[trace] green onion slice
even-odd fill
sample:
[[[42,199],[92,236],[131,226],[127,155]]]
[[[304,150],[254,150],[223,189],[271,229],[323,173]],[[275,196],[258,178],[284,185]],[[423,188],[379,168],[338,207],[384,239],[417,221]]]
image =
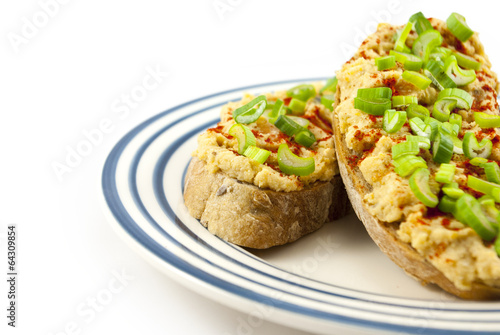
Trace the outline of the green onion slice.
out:
[[[453,154],[453,142],[450,135],[444,133],[439,131],[433,144],[432,151],[433,149],[433,160],[438,163],[449,163]]]
[[[419,72],[407,70],[403,72],[402,77],[405,81],[409,82],[418,88],[423,90],[427,88],[431,83],[431,79],[428,78]]]
[[[455,56],[459,65],[464,68],[473,70],[478,71],[481,69],[481,63],[472,57],[456,51],[452,51]]]
[[[432,115],[433,117],[442,122],[447,122],[449,119],[451,112],[455,108],[456,104],[456,100],[454,99],[444,98],[436,101],[433,108]]]
[[[452,50],[449,49],[444,47],[437,47],[433,49],[429,57],[429,58],[437,61],[441,61],[443,62],[452,54]]]
[[[458,183],[454,182],[451,182],[451,183],[444,185],[442,188],[443,193],[448,196],[454,199],[457,199],[461,197],[464,193],[464,191],[463,190],[459,188]]]
[[[354,100],[354,108],[361,110],[366,113],[373,115],[383,115],[386,110],[391,108],[391,100],[387,98],[374,98],[370,100],[367,100],[363,98],[357,97]]]
[[[306,129],[297,133],[294,138],[295,142],[306,147],[309,147],[316,142],[316,140],[315,136],[312,132],[307,129]]]
[[[482,165],[488,162],[488,159],[480,157],[476,157],[472,159],[471,158],[469,162],[471,165],[478,166],[482,167]]]
[[[398,96],[393,96],[392,99],[392,107],[398,107],[405,106],[411,104],[418,104],[418,98],[415,96],[406,96],[400,95]]]
[[[493,115],[487,114],[483,112],[474,112],[474,119],[477,125],[482,128],[495,128],[500,127],[500,116],[498,115]]]
[[[436,119],[432,117],[426,117],[424,120],[425,124],[429,126],[430,126],[430,138],[432,142],[436,137],[437,134],[441,127],[441,125],[442,123]],[[423,129],[427,131],[429,130]]]
[[[500,184],[500,169],[497,163],[495,162],[487,162],[481,165],[484,169],[486,177],[489,182],[494,182],[492,183]]]
[[[454,175],[456,167],[456,166],[452,164],[442,163],[439,168],[435,176],[435,180],[439,182],[444,184],[448,184],[452,182]]]
[[[286,117],[292,120],[301,126],[301,127],[306,128],[307,128],[310,122],[308,119],[296,116],[292,116],[290,115]]]
[[[430,59],[426,64],[424,71],[424,73],[440,91],[446,88],[456,88],[456,84],[444,71],[444,63],[442,66],[440,62]]]
[[[443,122],[439,125],[439,129],[444,132],[452,136],[457,136],[459,131],[459,129],[458,125],[454,124],[450,124],[452,123],[445,121],[447,122]]]
[[[306,107],[306,102],[296,98],[292,98],[290,102],[289,101],[288,109],[290,109],[294,115],[303,115]]]
[[[325,91],[335,92],[337,87],[338,79],[334,76],[326,81],[325,85],[320,89],[319,93],[321,94]]]
[[[329,94],[321,96],[321,104],[331,111],[333,110],[333,105],[335,101],[335,95],[333,94]]]
[[[286,107],[284,104],[283,100],[279,99],[274,103],[274,105],[272,111],[268,114],[268,118],[269,122],[274,124],[279,116],[281,115],[285,115],[286,113]]]
[[[286,93],[288,97],[291,97],[297,99],[304,102],[316,96],[316,91],[314,86],[310,84],[302,84],[289,89]]]
[[[251,130],[247,127],[241,124],[235,124],[229,129],[228,133],[232,136],[236,138],[238,142],[238,153],[243,154],[248,147],[256,145],[256,139],[254,135]]]
[[[243,155],[259,163],[259,164],[263,164],[267,159],[270,156],[271,152],[267,150],[263,149],[257,147],[252,145],[253,146],[249,146],[244,152]]]
[[[414,117],[409,120],[409,124],[411,129],[416,135],[426,137],[432,140],[434,139],[436,132],[437,129],[433,129],[433,127],[431,124],[427,124],[422,120],[418,117]]]
[[[480,157],[487,158],[490,156],[492,148],[492,143],[490,139],[484,138],[478,143],[476,136],[473,132],[466,132],[463,138],[463,150],[464,154],[467,158],[471,159],[475,157]]]
[[[430,112],[427,108],[423,106],[418,104],[413,103],[409,105],[408,106],[406,110],[407,114],[407,115],[409,119],[416,117],[417,117],[423,120],[427,117],[430,116]]]
[[[500,185],[495,183],[489,182],[471,175],[468,175],[467,182],[467,186],[476,191],[495,197],[493,193],[494,188],[495,189],[500,190]]]
[[[462,128],[462,117],[460,114],[452,113],[449,118],[449,122],[458,126],[458,133],[460,133]]]
[[[438,205],[439,201],[438,197],[432,192],[429,185],[429,181],[430,171],[426,168],[417,168],[413,173],[409,180],[410,188],[417,198],[419,200],[428,207],[434,208]]]
[[[476,79],[476,74],[474,70],[464,70],[459,67],[455,56],[451,54],[447,59],[444,65],[444,72],[455,82],[457,86],[464,86],[475,81]]]
[[[441,212],[446,213],[453,213],[455,210],[456,203],[456,199],[446,195],[445,195],[440,199],[439,203],[438,208]]]
[[[494,199],[490,196],[489,195],[485,195],[478,199],[478,201],[481,206],[481,208],[483,212],[493,227],[498,231],[499,227],[499,222],[497,221],[498,217],[499,219],[500,211],[496,208]]]
[[[390,50],[390,55],[394,55],[397,62],[401,63],[404,65],[404,69],[409,70],[418,71],[421,69],[423,62],[421,61],[423,60],[418,57],[412,54],[404,52],[397,52],[399,51]]]
[[[357,90],[357,97],[362,98],[366,100],[370,100],[378,98],[390,99],[392,96],[392,90],[388,87],[377,87],[373,88],[361,88]]]
[[[404,49],[407,37],[413,27],[413,26],[412,22],[408,22],[403,29],[399,35],[396,41],[394,50],[395,49],[397,51],[402,52]]]
[[[293,154],[285,143],[282,143],[278,149],[278,162],[280,170],[286,174],[292,175],[302,176],[306,176],[314,172],[315,168],[315,162],[313,157],[303,158]]]
[[[396,61],[395,56],[390,55],[388,56],[387,56],[375,58],[375,63],[377,67],[378,70],[381,71],[394,68],[396,65]]]
[[[288,116],[284,115],[279,115],[275,123],[275,126],[281,131],[290,137],[296,134],[300,131],[303,130],[303,127],[294,121]]]
[[[419,147],[419,148],[426,149],[430,149],[430,140],[429,138],[424,136],[406,135],[406,140],[409,141],[417,142]]]
[[[461,89],[457,88],[446,88],[439,93],[437,99],[438,100],[445,98],[449,98],[454,99],[458,102],[457,103],[456,107],[462,109],[468,110],[472,107],[473,99],[471,95],[465,91]]]
[[[429,29],[421,33],[418,38],[414,41],[412,49],[412,53],[421,59],[422,59],[425,64],[429,60],[429,56],[432,50],[436,47],[442,45],[443,39],[439,31],[433,29]]]
[[[419,35],[423,32],[427,30],[433,29],[432,25],[431,24],[425,17],[422,12],[419,12],[414,14],[410,17],[409,22],[413,23],[415,30]]]
[[[466,22],[465,18],[461,15],[457,13],[452,13],[446,21],[448,28],[452,33],[456,37],[462,42],[466,41],[473,35],[473,31],[469,27]]]
[[[266,108],[267,103],[266,96],[261,95],[248,103],[238,108],[233,111],[233,117],[236,123],[248,124],[254,122],[262,115]]]
[[[419,156],[411,155],[404,155],[392,161],[395,168],[395,172],[402,177],[405,177],[413,173],[416,169],[421,168],[427,168],[427,164],[423,158]]]
[[[383,123],[383,130],[387,132],[388,133],[395,133],[400,130],[403,125],[405,124],[406,120],[406,112],[402,111],[397,111],[393,109],[389,109],[384,112]]]
[[[416,155],[418,154],[420,149],[419,144],[419,142],[415,141],[404,141],[406,142],[401,142],[396,144],[391,148],[392,152],[392,157],[393,159],[397,159],[405,155]]]
[[[489,241],[496,237],[497,232],[494,226],[492,226],[490,222],[486,216],[483,212],[479,201],[472,196],[465,193],[458,199],[455,208],[454,216],[461,222],[469,226],[483,239]]]

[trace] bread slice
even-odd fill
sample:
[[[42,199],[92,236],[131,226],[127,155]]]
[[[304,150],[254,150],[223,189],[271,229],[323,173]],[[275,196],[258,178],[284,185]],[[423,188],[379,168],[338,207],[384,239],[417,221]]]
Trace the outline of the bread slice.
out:
[[[213,234],[227,241],[242,246],[259,249],[267,248],[292,242],[309,233],[318,229],[326,222],[345,215],[349,205],[343,184],[339,175],[335,176],[330,182],[317,182],[300,191],[284,192],[278,192],[268,189],[263,189],[251,184],[239,181],[226,175],[224,172],[209,173],[204,162],[195,157],[191,161],[186,175],[184,197],[185,203],[191,215],[196,218]]]
[[[365,40],[356,54],[337,75],[339,82],[337,89],[333,123],[336,151],[339,168],[350,201],[358,217],[363,223],[372,239],[383,252],[409,275],[424,284],[436,284],[444,290],[463,299],[484,300],[500,299],[500,261],[493,259],[484,270],[478,265],[471,265],[472,282],[466,282],[467,279],[451,275],[452,271],[441,266],[438,258],[450,245],[457,246],[460,242],[444,242],[440,245],[429,242],[431,235],[423,235],[408,242],[403,240],[400,230],[402,224],[411,214],[412,208],[422,211],[421,225],[423,231],[430,228],[429,222],[441,218],[447,222],[453,221],[457,228],[447,230],[451,236],[459,236],[459,230],[469,235],[476,234],[472,230],[444,213],[436,212],[437,218],[427,218],[427,209],[411,194],[397,207],[397,192],[389,194],[389,199],[374,196],[374,186],[390,174],[394,174],[394,168],[390,163],[373,166],[374,169],[384,167],[375,173],[380,180],[369,182],[360,167],[362,159],[390,156],[390,149],[385,151],[379,149],[376,145],[380,139],[393,140],[395,144],[409,132],[409,128],[406,124],[398,134],[387,134],[382,130],[380,117],[368,116],[353,108],[353,99],[358,88],[384,86],[391,87],[396,94],[415,95],[432,107],[433,102],[431,97],[438,94],[433,88],[417,92],[400,78],[403,69],[400,64],[395,69],[384,72],[373,70],[374,58],[384,56],[394,47],[393,34],[400,28],[381,23],[376,32]],[[483,64],[483,69],[478,74],[484,86],[477,87],[473,85],[467,88],[477,101],[475,106],[486,105],[495,98],[498,85],[495,74],[490,71],[490,64],[475,33],[468,43],[463,44],[454,38],[448,30],[444,22],[434,19],[429,19],[434,28],[441,32],[447,45],[467,51]],[[393,213],[382,213],[375,210],[381,207],[380,201],[396,203],[386,208],[394,207],[393,212],[401,210],[401,217],[397,218]],[[393,180],[399,183],[399,195],[404,190],[409,191],[408,181],[396,176]],[[464,126],[471,126],[471,115],[465,111],[460,111],[465,121]],[[487,246],[483,246],[486,254],[495,258],[494,252]],[[481,271],[490,272],[488,280],[483,280]],[[413,31],[408,38],[410,44],[417,37]],[[460,263],[461,259],[458,255],[456,259],[445,259],[445,261]],[[469,264],[466,258],[463,264],[456,265],[462,269]],[[481,240],[477,236],[469,237],[475,241]],[[361,115],[361,120],[355,120],[356,115]],[[385,215],[388,219],[380,219]],[[350,109],[350,115],[345,114]]]
[[[308,128],[315,136],[316,142],[309,147],[304,147],[282,132],[264,116],[247,126],[255,136],[257,146],[270,152],[265,164],[260,164],[237,152],[237,139],[229,135],[228,131],[235,123],[232,117],[233,110],[253,99],[253,96],[245,95],[242,101],[229,103],[221,109],[221,120],[215,128],[210,128],[198,137],[198,149],[194,153],[186,175],[184,187],[184,200],[190,214],[201,222],[210,232],[231,243],[250,248],[263,249],[292,242],[305,235],[318,229],[325,223],[345,215],[351,207],[338,171],[331,127],[331,111],[312,98],[307,103],[303,121],[308,122]],[[315,158],[315,171],[307,176],[287,175],[280,170],[277,157],[277,149],[281,143],[286,143],[296,155]],[[284,100],[286,105],[290,100],[284,91],[267,94],[267,101]]]

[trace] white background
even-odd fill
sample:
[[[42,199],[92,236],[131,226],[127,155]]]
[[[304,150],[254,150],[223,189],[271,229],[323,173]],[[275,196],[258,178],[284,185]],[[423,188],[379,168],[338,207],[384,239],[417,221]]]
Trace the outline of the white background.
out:
[[[493,63],[500,63],[500,50],[498,46],[498,14],[491,2],[481,1],[289,1],[239,0],[169,1],[67,0],[64,4],[51,0],[2,1],[0,8],[1,38],[0,90],[0,195],[1,263],[0,307],[1,333],[18,334],[163,334],[237,334],[246,315],[199,296],[165,276],[145,262],[117,236],[105,219],[100,208],[100,174],[104,160],[113,146],[124,134],[142,121],[164,110],[186,101],[223,90],[264,82],[332,75],[352,55],[352,51],[368,33],[374,31],[377,20],[403,25],[414,12],[423,11],[425,15],[445,19],[452,10],[465,15],[470,26],[478,32]],[[6,326],[7,287],[4,278],[6,271],[6,225],[17,223],[19,239],[18,327],[13,330]],[[99,127],[103,121],[110,123],[102,139],[89,149],[89,154],[58,176],[53,165],[65,164],[68,153],[86,139],[85,134]],[[153,70],[162,73],[155,88],[150,87],[142,101],[132,101],[133,108],[125,108],[124,99],[143,84],[144,78]],[[250,331],[254,334],[305,334],[266,321],[262,326]],[[115,288],[109,303],[92,314],[88,302],[108,290],[110,285]],[[126,286],[114,280],[116,272],[126,274]],[[53,3],[46,8],[52,16],[43,15],[43,3]]]

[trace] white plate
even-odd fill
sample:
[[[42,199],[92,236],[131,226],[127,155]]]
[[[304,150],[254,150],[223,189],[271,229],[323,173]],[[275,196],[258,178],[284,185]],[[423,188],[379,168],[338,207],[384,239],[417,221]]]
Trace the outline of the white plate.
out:
[[[248,327],[257,327],[263,318],[292,327],[316,333],[359,334],[415,333],[430,334],[500,333],[500,303],[461,301],[433,287],[424,287],[406,275],[382,254],[370,239],[361,224],[354,215],[334,222],[290,245],[252,252],[227,243],[212,235],[187,213],[182,196],[183,187],[182,182],[198,134],[218,121],[220,106],[230,101],[240,99],[243,91],[255,94],[288,88],[315,79],[265,84],[236,89],[196,99],[166,111],[146,121],[127,134],[111,151],[103,169],[102,188],[108,216],[123,237],[141,254],[161,270],[188,287],[219,302],[248,313]]]

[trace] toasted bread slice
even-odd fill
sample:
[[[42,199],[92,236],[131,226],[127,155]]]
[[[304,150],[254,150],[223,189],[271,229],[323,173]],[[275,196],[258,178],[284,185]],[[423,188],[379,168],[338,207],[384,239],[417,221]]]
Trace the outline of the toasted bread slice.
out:
[[[317,101],[313,99],[308,102],[304,116],[309,122],[309,129],[315,136],[317,140],[310,148],[295,143],[291,137],[281,132],[262,115],[255,123],[247,125],[255,135],[258,147],[268,150],[272,153],[264,164],[259,164],[249,158],[237,153],[237,140],[228,134],[228,129],[235,123],[232,117],[232,111],[252,99],[252,96],[245,96],[242,101],[224,106],[221,112],[221,122],[214,128],[209,129],[199,136],[198,148],[194,153],[185,178],[184,201],[191,215],[199,220],[212,233],[223,239],[241,246],[261,249],[288,243],[320,228],[323,224],[346,214],[350,207],[337,167],[331,127],[331,112]],[[307,176],[288,175],[280,171],[277,159],[277,149],[281,143],[287,143],[295,153],[303,157],[315,157],[315,171]],[[280,98],[289,103],[284,91],[266,95],[269,102]]]
[[[394,47],[394,33],[401,28],[382,23],[375,33],[367,38],[353,58],[337,73],[338,83],[334,108],[334,127],[336,151],[341,175],[352,206],[373,240],[386,255],[412,277],[425,284],[432,283],[461,298],[479,300],[500,299],[500,260],[490,244],[483,241],[471,228],[466,226],[450,215],[424,206],[413,194],[408,183],[408,178],[402,178],[393,171],[391,148],[394,144],[405,140],[405,136],[411,133],[407,122],[396,134],[388,134],[382,128],[382,117],[369,115],[355,108],[353,101],[359,88],[389,86],[395,95],[413,95],[418,97],[420,104],[431,109],[438,93],[437,89],[431,85],[426,90],[419,90],[401,78],[404,67],[398,63],[396,68],[379,72],[373,59],[388,54]],[[429,19],[433,27],[440,32],[444,40],[443,45],[462,52],[482,63],[481,71],[476,71],[478,80],[462,88],[474,97],[473,109],[455,111],[463,116],[462,135],[465,130],[479,131],[473,121],[472,110],[487,111],[498,115],[496,96],[498,85],[497,77],[490,69],[490,64],[476,33],[465,43],[460,42],[449,32],[444,21]],[[462,188],[466,180],[468,161],[456,153],[451,160],[457,167],[455,178]],[[420,155],[426,160],[433,176],[438,165],[433,162],[428,150],[421,149]],[[497,141],[490,159],[498,161],[500,149]],[[411,32],[407,41],[409,48],[417,36],[416,32]],[[489,133],[493,138],[500,138],[497,128]]]

